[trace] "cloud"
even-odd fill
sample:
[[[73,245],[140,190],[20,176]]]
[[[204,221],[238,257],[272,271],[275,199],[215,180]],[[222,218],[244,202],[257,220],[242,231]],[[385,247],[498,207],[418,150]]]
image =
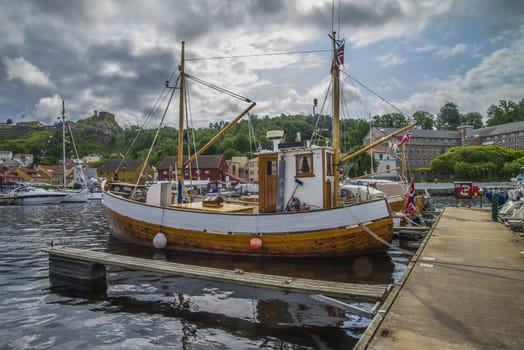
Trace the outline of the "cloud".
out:
[[[3,55],[2,60],[5,66],[7,78],[8,81],[14,80],[18,80],[31,87],[36,86],[51,89],[55,88],[55,84],[52,82],[47,74],[43,72],[36,66],[22,57],[10,58]]]
[[[342,1],[334,2],[336,16],[332,17],[332,0],[284,0],[250,1],[222,0],[194,0],[190,2],[148,1],[96,1],[80,0],[70,2],[29,0],[18,3],[4,1],[0,15],[0,63],[0,116],[24,115],[28,118],[50,120],[60,112],[59,100],[63,98],[73,120],[84,118],[96,110],[112,111],[121,125],[140,124],[152,108],[167,79],[176,72],[180,59],[180,41],[186,40],[186,57],[196,59],[186,63],[190,74],[257,101],[253,114],[273,116],[282,114],[311,113],[312,98],[322,100],[328,85],[330,54],[323,52],[278,55],[273,53],[325,50],[331,48],[327,35],[333,29],[346,38],[346,50],[351,50],[347,60],[348,69],[355,57],[370,53],[362,68],[366,74],[361,80],[375,87],[388,99],[394,98],[408,110],[425,108],[432,111],[441,107],[448,98],[455,98],[463,107],[480,106],[507,92],[506,99],[516,96],[522,85],[512,70],[518,71],[520,62],[506,62],[505,70],[489,62],[489,58],[503,64],[503,49],[515,50],[511,43],[518,39],[515,29],[522,20],[523,5],[515,1],[427,0],[414,2],[410,0]],[[223,97],[190,81],[192,115],[196,128],[221,120],[229,120],[243,108],[243,102]],[[355,104],[367,102],[353,86],[343,85],[344,96]],[[364,109],[374,114],[379,114],[384,106],[369,104]],[[465,23],[483,31],[463,33]],[[475,59],[465,63],[463,59],[473,54]]]
[[[415,93],[406,101],[397,103],[412,113],[418,110],[428,110],[435,115],[446,102],[453,102],[459,107],[462,113],[478,112],[484,115],[491,104],[498,104],[498,100],[508,100],[519,101],[524,98],[521,87],[524,83],[524,62],[522,58],[524,54],[524,26],[517,30],[520,36],[511,46],[499,49],[483,58],[479,64],[467,70],[464,74],[451,76],[445,80],[431,80],[426,82],[429,91]]]
[[[382,64],[383,67],[388,67],[400,65],[407,63],[409,61],[404,57],[399,56],[395,53],[392,52],[376,57],[375,60]]]
[[[33,112],[40,117],[39,119],[43,121],[47,124],[54,124],[57,120],[60,115],[62,108],[62,98],[58,94],[54,94],[56,95],[41,98],[38,102],[33,108]]]

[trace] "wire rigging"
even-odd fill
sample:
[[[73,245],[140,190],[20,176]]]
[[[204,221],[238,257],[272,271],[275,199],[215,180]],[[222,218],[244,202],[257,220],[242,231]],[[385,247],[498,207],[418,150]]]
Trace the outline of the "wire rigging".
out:
[[[252,102],[252,100],[248,98],[233,92],[220,87],[196,77],[186,74],[186,77],[192,80],[210,88],[222,93],[226,94],[230,96],[246,102]]]
[[[403,115],[407,115],[405,113],[393,104],[369,88],[368,87],[346,71],[341,70],[342,73],[352,80],[358,84],[363,88],[384,102],[396,110]]]
[[[226,59],[243,58],[273,56],[289,55],[317,53],[332,52],[332,50],[326,49],[319,50],[304,50],[300,51],[278,52],[271,53],[249,54],[243,55],[221,56],[210,57],[194,58],[186,58],[186,61],[192,61],[213,60]]]

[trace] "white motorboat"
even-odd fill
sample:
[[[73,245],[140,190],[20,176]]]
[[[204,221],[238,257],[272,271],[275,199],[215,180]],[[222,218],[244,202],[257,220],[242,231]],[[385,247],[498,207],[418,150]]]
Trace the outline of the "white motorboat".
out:
[[[48,190],[32,186],[21,186],[16,188],[9,193],[15,197],[13,204],[20,205],[48,204],[56,204],[61,203],[67,194],[63,192]]]
[[[89,190],[88,199],[89,200],[101,200],[102,198],[102,191],[100,187],[94,187]]]
[[[84,202],[84,203],[88,200],[89,196],[89,193],[87,189],[83,189],[81,190],[64,190],[60,192],[62,192],[66,194],[66,195],[62,201],[62,203],[79,203]]]

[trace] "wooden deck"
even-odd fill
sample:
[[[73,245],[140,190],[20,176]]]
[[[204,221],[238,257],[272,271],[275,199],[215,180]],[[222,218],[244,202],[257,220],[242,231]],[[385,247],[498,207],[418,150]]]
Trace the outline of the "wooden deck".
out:
[[[521,238],[501,224],[491,220],[491,212],[479,209],[446,208],[409,265],[406,273],[388,296],[367,330],[354,349],[377,350],[382,349],[524,349],[524,246]]]
[[[191,265],[112,254],[98,251],[93,251],[57,246],[42,249],[52,257],[56,256],[76,260],[92,262],[107,265],[119,266],[134,270],[139,270],[159,272],[174,275],[190,277],[223,282],[293,292],[324,295],[329,297],[375,301],[383,299],[387,290],[388,285],[367,285],[307,279],[247,272],[239,270],[229,270]]]

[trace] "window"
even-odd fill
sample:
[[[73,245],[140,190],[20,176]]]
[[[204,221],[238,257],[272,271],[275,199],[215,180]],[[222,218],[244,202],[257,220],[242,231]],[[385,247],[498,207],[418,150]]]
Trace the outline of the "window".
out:
[[[334,175],[333,161],[334,155],[331,153],[326,153],[326,175],[330,176]]]
[[[267,175],[277,175],[277,162],[275,161],[267,161]]]
[[[299,154],[301,155],[296,155],[296,176],[299,177],[307,177],[314,176],[313,171],[313,155],[311,154]]]

